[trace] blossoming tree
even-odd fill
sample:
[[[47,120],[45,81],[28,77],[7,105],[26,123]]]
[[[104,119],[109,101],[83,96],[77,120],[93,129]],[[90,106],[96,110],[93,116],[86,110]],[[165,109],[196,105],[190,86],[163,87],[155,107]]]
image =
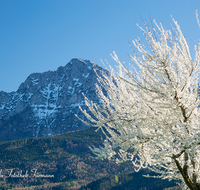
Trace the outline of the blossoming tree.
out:
[[[129,160],[133,163],[135,170],[138,171],[142,168],[148,168],[152,171],[160,174],[159,177],[163,179],[182,181],[183,189],[200,190],[200,121],[198,75],[200,72],[200,47],[194,47],[194,56],[192,56],[185,38],[177,22],[173,18],[174,26],[172,31],[165,30],[162,24],[157,24],[154,20],[155,28],[150,29],[146,23],[144,29],[140,27],[148,42],[149,46],[149,51],[141,44],[139,39],[134,41],[133,44],[137,51],[130,59],[138,66],[139,70],[134,68],[133,64],[128,67],[119,60],[115,52],[113,52],[112,57],[118,64],[118,72],[110,67],[110,75],[103,74],[103,77],[98,78],[100,85],[97,85],[97,93],[101,101],[100,105],[85,98],[86,103],[92,114],[90,114],[80,108],[85,115],[93,124],[86,123],[96,127],[101,130],[105,135],[104,147],[89,147],[97,157],[101,159],[115,159],[117,163]],[[106,90],[106,95],[103,91]]]

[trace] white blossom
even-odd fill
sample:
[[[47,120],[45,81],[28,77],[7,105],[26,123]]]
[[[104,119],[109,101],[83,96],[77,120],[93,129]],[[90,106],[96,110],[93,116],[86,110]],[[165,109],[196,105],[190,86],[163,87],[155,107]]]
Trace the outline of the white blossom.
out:
[[[119,162],[130,160],[137,172],[142,168],[148,168],[153,171],[160,174],[159,177],[163,179],[182,181],[183,188],[188,189],[200,189],[200,127],[199,92],[198,79],[200,64],[200,46],[194,48],[195,53],[193,57],[192,56],[185,38],[177,22],[172,17],[174,24],[172,31],[165,29],[162,24],[158,24],[154,21],[156,28],[150,29],[146,23],[144,28],[140,27],[148,42],[150,48],[149,52],[139,40],[132,41],[137,51],[133,56],[130,56],[131,61],[138,66],[139,70],[135,69],[132,63],[129,69],[123,62],[122,64],[114,51],[112,57],[118,64],[118,72],[111,68],[111,72],[109,76],[103,73],[103,77],[99,76],[98,80],[100,84],[97,88],[97,93],[101,101],[100,105],[85,98],[86,103],[92,114],[90,115],[81,109],[85,115],[92,123],[91,124],[104,132],[106,139],[104,143],[105,147],[95,148],[89,148],[101,159],[106,158],[110,159],[112,158]],[[104,94],[102,89],[106,89],[107,95]],[[198,15],[197,20],[199,25]]]

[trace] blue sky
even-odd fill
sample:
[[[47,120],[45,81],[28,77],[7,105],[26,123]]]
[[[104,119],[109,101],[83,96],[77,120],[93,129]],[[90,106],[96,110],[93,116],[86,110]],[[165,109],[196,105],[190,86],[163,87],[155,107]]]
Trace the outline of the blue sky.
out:
[[[100,59],[106,58],[112,66],[116,65],[110,56],[111,51],[116,51],[119,58],[127,63],[129,62],[128,54],[132,53],[128,42],[138,37],[142,38],[142,33],[136,25],[138,22],[142,27],[142,21],[140,15],[149,22],[149,15],[158,22],[162,22],[166,29],[170,29],[170,24],[172,21],[170,15],[172,15],[179,24],[188,42],[197,42],[200,38],[200,30],[198,27],[195,16],[195,10],[198,9],[200,18],[200,0],[103,0],[0,0],[0,90],[8,92],[16,91],[20,84],[33,72],[42,72],[50,70],[55,70],[60,66],[64,66],[73,58],[80,58],[87,59],[102,66]]]

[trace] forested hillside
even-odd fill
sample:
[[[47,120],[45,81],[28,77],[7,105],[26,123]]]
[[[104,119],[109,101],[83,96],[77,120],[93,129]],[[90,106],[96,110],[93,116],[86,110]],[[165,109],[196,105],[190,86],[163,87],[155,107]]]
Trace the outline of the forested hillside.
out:
[[[21,140],[5,142],[0,142],[0,167],[1,171],[0,184],[0,189],[19,189],[23,187],[31,189],[77,189],[86,187],[91,188],[91,184],[87,187],[87,184],[93,181],[92,186],[97,186],[101,184],[105,186],[115,188],[108,184],[113,180],[113,176],[118,176],[118,183],[114,183],[115,185],[125,187],[140,183],[141,179],[147,186],[149,180],[153,182],[154,179],[147,179],[142,177],[142,173],[127,174],[134,172],[132,163],[125,163],[117,165],[111,161],[105,160],[104,161],[91,159],[92,153],[88,147],[94,145],[96,146],[102,144],[103,136],[99,130],[99,132],[95,132],[94,128],[88,128],[83,130],[66,133],[59,135],[48,137],[32,138]],[[170,185],[168,182],[164,182],[166,188]],[[37,177],[37,175],[43,175],[43,177]]]

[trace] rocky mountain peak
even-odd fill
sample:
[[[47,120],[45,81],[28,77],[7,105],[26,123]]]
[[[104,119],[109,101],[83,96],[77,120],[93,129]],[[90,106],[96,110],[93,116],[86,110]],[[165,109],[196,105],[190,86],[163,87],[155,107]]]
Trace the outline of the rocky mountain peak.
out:
[[[52,135],[74,130],[82,129],[87,127],[74,116],[75,113],[84,119],[84,115],[80,111],[78,107],[79,104],[87,109],[85,105],[84,98],[82,94],[83,93],[89,98],[94,101],[98,101],[98,98],[95,94],[95,83],[97,83],[97,77],[95,71],[99,74],[105,70],[96,64],[89,61],[90,60],[77,59],[73,59],[64,66],[60,66],[56,71],[49,71],[41,73],[33,73],[27,77],[27,78],[19,87],[17,91],[12,93],[0,92],[0,141],[19,139],[23,138],[45,136]]]

